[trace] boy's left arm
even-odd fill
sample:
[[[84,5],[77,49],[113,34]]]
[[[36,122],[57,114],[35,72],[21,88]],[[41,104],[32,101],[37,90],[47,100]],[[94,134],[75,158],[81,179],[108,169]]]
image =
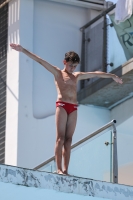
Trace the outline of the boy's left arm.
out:
[[[122,84],[123,83],[121,78],[120,78],[114,74],[102,72],[100,71],[96,71],[94,72],[76,72],[74,73],[77,78],[77,80],[83,80],[95,77],[104,78],[111,78],[116,82]]]

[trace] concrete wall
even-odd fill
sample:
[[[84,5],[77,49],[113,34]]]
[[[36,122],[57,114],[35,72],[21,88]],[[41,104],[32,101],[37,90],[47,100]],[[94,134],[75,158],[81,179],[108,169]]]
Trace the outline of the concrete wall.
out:
[[[55,132],[55,119],[54,119],[56,95],[53,76],[41,66],[33,61],[23,54],[10,49],[9,44],[12,43],[19,43],[27,49],[45,59],[52,64],[54,64],[63,70],[62,60],[66,51],[73,50],[80,54],[81,54],[81,33],[79,29],[81,26],[88,22],[89,18],[88,9],[39,0],[34,1],[32,0],[12,0],[9,4],[9,16],[8,49],[7,78],[7,108],[6,131],[6,148],[5,163],[12,165],[32,168],[44,161],[54,154]],[[77,141],[106,123],[110,120],[110,114],[108,110],[100,108],[81,106],[79,108],[79,114],[78,123],[73,141],[73,142]]]
[[[12,199],[17,200],[23,200],[23,199],[27,200],[32,198],[32,200],[37,200],[35,199],[44,200],[44,196],[45,198],[45,200],[53,199],[56,200],[67,200],[69,197],[69,200],[74,200],[72,199],[81,200],[101,200],[101,197],[94,197],[96,198],[89,196],[83,196],[76,194],[60,192],[58,192],[54,190],[45,189],[29,187],[19,186],[21,185],[16,185],[9,183],[8,184],[6,183],[0,182],[1,193],[0,194],[0,198],[6,200]],[[104,200],[108,200],[110,199],[104,198]]]
[[[133,163],[133,158],[132,154],[133,150],[133,105],[133,98],[127,100],[111,110],[111,118],[115,118],[117,121],[117,126],[118,140],[117,138],[118,144],[118,157],[119,175],[119,183],[131,185],[133,185],[133,173],[131,169],[132,169]]]

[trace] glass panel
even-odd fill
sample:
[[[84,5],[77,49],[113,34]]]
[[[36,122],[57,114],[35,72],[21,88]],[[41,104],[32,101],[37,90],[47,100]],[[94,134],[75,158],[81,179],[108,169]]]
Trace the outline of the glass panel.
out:
[[[87,178],[91,178],[92,179],[105,181],[112,182],[112,135],[111,130],[101,132],[99,135],[92,138],[80,145],[79,145],[73,149],[72,148],[70,160],[68,173],[75,176]],[[53,172],[56,171],[56,164],[54,160],[39,169],[41,171]]]
[[[42,171],[52,172],[56,171],[56,165],[54,160],[50,162],[37,170]]]
[[[104,49],[104,31],[103,26],[104,28],[104,18],[102,17],[90,26],[85,29],[85,44],[84,48],[85,52],[84,57],[84,69],[82,65],[82,67],[81,71],[87,71],[85,72],[92,71],[104,71],[105,69],[105,67],[103,61],[103,51],[105,54]],[[91,84],[97,80],[98,78],[99,77],[95,77],[93,78],[84,80],[84,87],[85,87]]]
[[[133,116],[132,116],[119,125],[117,126],[117,130],[118,134],[117,134],[118,152],[118,167],[119,165],[118,174],[118,183],[123,184],[129,185],[133,186],[133,151]]]
[[[125,23],[121,23],[121,25],[118,24],[118,26],[114,21],[114,14],[112,15],[107,15],[107,22],[108,26],[107,31],[107,62],[108,64],[112,63],[113,65],[114,66],[108,65],[107,67],[107,71],[109,72],[123,64],[133,56],[129,54],[131,53],[130,52],[129,48],[125,45],[129,43],[123,41],[128,39],[128,35],[128,33],[125,37],[125,31],[126,25]],[[129,29],[128,32],[130,32]],[[111,27],[110,25],[111,23]],[[131,47],[132,49],[132,46]]]
[[[81,70],[88,71],[105,71],[110,72],[132,58],[133,56],[133,15],[127,20],[126,21],[119,24],[116,24],[115,19],[115,14],[110,15],[109,13],[107,16],[106,14],[106,25],[104,22],[104,17],[102,17],[85,29],[85,35],[84,52],[85,50],[84,58],[82,58],[84,62],[84,68]],[[99,78],[90,78],[92,79],[84,80],[84,87],[85,87],[98,79]]]
[[[90,178],[97,180],[108,181],[108,182],[112,181],[112,158],[111,160],[112,154],[111,156],[112,150],[112,135],[110,130],[106,132],[103,132],[98,136],[85,142],[74,149],[72,150],[71,154],[71,158],[69,166],[69,174],[72,175],[81,177]],[[110,143],[107,145],[104,143],[106,142]]]

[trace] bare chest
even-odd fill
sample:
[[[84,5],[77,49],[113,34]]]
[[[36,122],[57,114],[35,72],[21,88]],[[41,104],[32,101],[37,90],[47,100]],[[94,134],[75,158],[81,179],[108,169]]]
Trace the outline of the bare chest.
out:
[[[76,86],[76,77],[72,74],[70,74],[70,75],[66,73],[62,73],[61,80],[60,78],[60,83],[67,85]]]

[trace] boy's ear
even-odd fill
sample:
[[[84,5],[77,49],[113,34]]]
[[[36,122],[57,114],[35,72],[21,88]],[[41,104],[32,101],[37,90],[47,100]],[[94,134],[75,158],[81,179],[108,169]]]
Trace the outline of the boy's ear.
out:
[[[66,64],[66,60],[63,60],[64,66]]]

